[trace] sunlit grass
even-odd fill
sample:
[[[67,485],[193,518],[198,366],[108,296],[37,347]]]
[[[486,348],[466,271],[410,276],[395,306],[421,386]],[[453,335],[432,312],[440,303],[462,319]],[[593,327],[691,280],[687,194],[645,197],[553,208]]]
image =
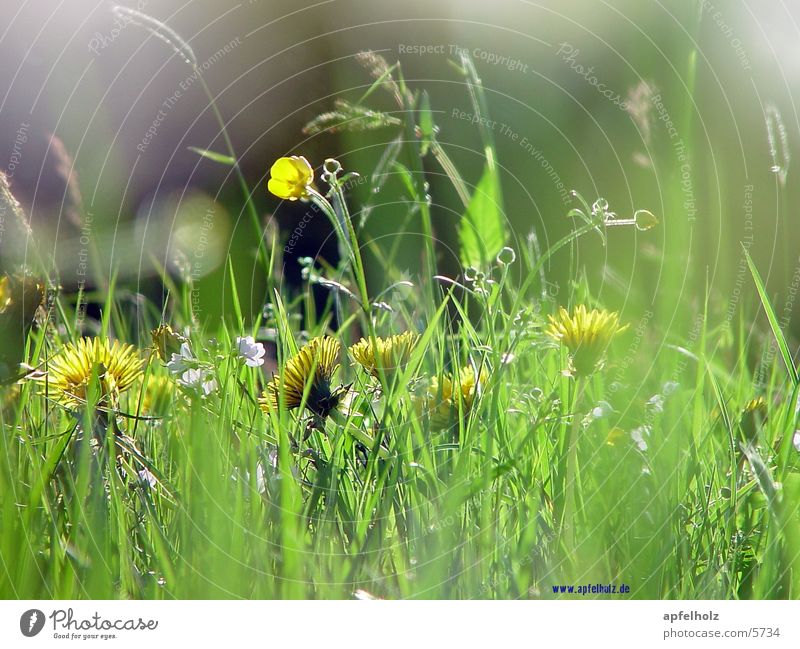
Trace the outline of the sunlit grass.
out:
[[[647,238],[659,225],[644,205],[632,220],[616,219],[603,198],[563,215],[581,217],[572,233],[541,251],[532,237],[513,245],[502,210],[502,184],[491,133],[482,131],[485,165],[474,187],[467,185],[439,142],[427,96],[408,88],[399,69],[372,55],[373,90],[388,90],[404,116],[388,118],[355,103],[337,103],[336,127],[355,119],[359,128],[398,127],[403,130],[386,163],[404,184],[409,212],[426,235],[415,274],[398,266],[396,247],[381,247],[354,218],[346,185],[353,171],[330,157],[320,165],[297,156],[280,158],[267,185],[278,198],[311,202],[328,217],[342,256],[337,268],[322,260],[306,260],[301,291],[274,290],[284,262],[277,236],[259,238],[257,259],[270,283],[259,315],[243,314],[238,296],[251,290],[228,263],[225,281],[235,307],[225,318],[204,320],[193,305],[191,277],[162,277],[170,290],[164,305],[148,303],[127,319],[123,289],[110,277],[91,342],[83,342],[73,297],[59,293],[44,301],[35,327],[19,293],[4,289],[0,319],[24,331],[23,363],[2,385],[2,460],[0,464],[0,596],[27,598],[351,598],[358,592],[382,598],[550,598],[561,585],[612,584],[632,598],[760,598],[800,596],[800,478],[796,432],[797,371],[754,264],[750,268],[761,303],[742,304],[731,334],[710,296],[681,308],[681,318],[694,323],[689,339],[678,339],[652,315],[652,302],[631,298],[620,313],[600,301],[587,268],[575,269],[568,295],[548,296],[543,283],[550,263],[573,264],[571,245],[596,231],[604,244],[624,226]],[[463,203],[458,250],[464,271],[453,278],[440,274],[423,161],[431,153]],[[763,311],[782,357],[761,387],[750,373],[753,340],[744,333]],[[465,54],[457,65],[477,115],[488,110],[476,70]],[[197,150],[214,161],[239,167],[231,146],[230,156]],[[367,261],[380,267],[381,284],[367,281]],[[311,296],[322,287],[329,297],[320,310]],[[177,49],[192,66],[192,50],[178,40]],[[679,294],[678,274],[664,291]],[[9,276],[2,286],[31,284]],[[144,21],[155,35],[166,27]],[[321,115],[312,128],[329,127]]]

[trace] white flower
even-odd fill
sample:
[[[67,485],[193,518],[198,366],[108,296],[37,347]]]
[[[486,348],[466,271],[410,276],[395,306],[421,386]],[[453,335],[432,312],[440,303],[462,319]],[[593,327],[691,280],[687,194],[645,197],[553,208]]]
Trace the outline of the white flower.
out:
[[[632,439],[640,451],[645,452],[648,447],[645,437],[650,435],[651,430],[649,426],[645,425],[632,430],[630,434]]]
[[[178,376],[177,382],[184,387],[202,390],[204,396],[208,395],[218,387],[212,371],[203,365],[193,354],[189,343],[185,342],[181,345],[179,353],[173,353],[170,360],[167,364],[168,371],[172,374]]]
[[[199,368],[188,368],[178,379],[178,383],[186,387],[197,389],[201,389],[205,397],[217,389],[217,383],[210,370]]]
[[[268,482],[268,478],[263,465],[264,464],[258,463],[256,469],[256,485],[257,491],[261,494],[265,494],[267,491]]]
[[[647,406],[656,413],[663,413],[664,409],[664,405],[665,399],[662,394],[654,394],[647,402]]]
[[[800,430],[796,430],[793,436],[793,445],[795,449],[799,452],[800,452]]]
[[[593,408],[591,412],[591,417],[594,419],[598,419],[606,417],[615,412],[612,406],[608,402],[604,401],[599,401],[596,407]]]
[[[669,396],[677,390],[680,386],[679,382],[671,381],[666,381],[662,387],[662,392],[665,396]]]
[[[170,361],[167,364],[168,371],[174,375],[185,373],[188,369],[192,368],[196,365],[197,360],[193,355],[188,341],[181,344],[179,353],[172,353]]]
[[[150,488],[155,488],[157,482],[156,478],[146,467],[138,472],[138,476],[141,486],[147,486]]]
[[[244,337],[237,337],[236,342],[240,357],[244,359],[246,365],[250,367],[258,367],[264,364],[265,349],[263,343],[256,343],[252,335]]]

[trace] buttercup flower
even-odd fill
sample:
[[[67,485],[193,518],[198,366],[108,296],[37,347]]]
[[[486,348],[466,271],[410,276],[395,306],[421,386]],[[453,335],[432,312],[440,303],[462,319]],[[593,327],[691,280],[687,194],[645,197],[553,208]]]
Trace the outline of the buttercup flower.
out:
[[[68,343],[54,359],[50,361],[44,373],[33,375],[32,379],[44,383],[48,392],[54,392],[58,401],[68,407],[75,407],[86,401],[87,389],[93,375],[97,375],[102,392],[100,402],[115,404],[119,395],[128,389],[142,374],[143,361],[133,346],[116,341],[110,346],[107,339],[91,338],[82,338],[75,343]]]
[[[606,444],[610,446],[615,446],[620,440],[624,438],[625,434],[624,430],[618,427],[612,427],[609,432],[606,439]]]
[[[247,366],[252,367],[258,367],[264,364],[265,349],[263,343],[256,343],[253,336],[247,336],[245,337],[237,337],[236,342],[239,355],[244,361]]]
[[[268,384],[259,401],[262,411],[276,410],[280,402],[288,409],[294,409],[300,407],[307,382],[310,382],[306,404],[306,407],[319,416],[325,418],[336,408],[346,389],[331,390],[331,378],[338,366],[337,359],[341,346],[338,340],[327,336],[322,336],[313,339],[299,350],[297,355],[288,360],[283,371],[283,383],[281,387],[281,376],[276,374]],[[278,398],[283,387],[282,400]]]
[[[380,374],[379,367],[386,373],[396,370],[401,370],[408,361],[420,335],[409,332],[385,338],[376,337],[374,346],[370,340],[362,338],[359,342],[349,348],[350,355],[374,377],[379,378]]]
[[[272,166],[270,170],[270,178],[268,182],[268,188],[270,192],[279,198],[286,200],[304,199],[308,197],[308,191],[312,184],[314,175],[313,169],[307,160],[302,156],[280,157]]]
[[[628,328],[620,325],[618,313],[595,309],[588,311],[584,305],[575,307],[572,314],[562,307],[556,316],[549,316],[550,324],[546,331],[548,335],[568,348],[574,370],[579,376],[586,376],[596,369],[613,337]]]

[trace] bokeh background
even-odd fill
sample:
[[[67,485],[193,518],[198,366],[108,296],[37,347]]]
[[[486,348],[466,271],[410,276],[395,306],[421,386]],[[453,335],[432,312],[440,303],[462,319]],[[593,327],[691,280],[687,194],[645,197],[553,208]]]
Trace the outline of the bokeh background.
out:
[[[463,46],[472,54],[486,90],[504,179],[505,209],[516,247],[530,245],[532,231],[543,249],[574,227],[565,191],[576,189],[590,202],[602,196],[621,218],[630,218],[636,209],[650,209],[662,224],[644,237],[632,228],[613,228],[605,248],[598,237],[584,237],[574,253],[594,293],[610,306],[649,305],[667,337],[685,339],[710,287],[711,305],[722,317],[741,303],[755,303],[740,245],[747,241],[780,313],[786,304],[786,329],[796,331],[791,284],[799,263],[794,165],[800,126],[795,100],[800,86],[799,3],[791,2],[656,0],[427,1],[129,0],[127,5],[159,18],[190,42],[226,123],[265,228],[287,237],[304,211],[303,205],[282,205],[265,191],[271,161],[287,153],[303,154],[317,165],[328,156],[369,177],[397,130],[390,127],[367,133],[303,135],[302,126],[331,107],[336,96],[356,100],[372,82],[353,56],[369,48],[400,64],[410,87],[428,91],[441,141],[469,184],[477,182],[484,161],[478,127],[456,111],[471,111],[467,91],[452,63]],[[188,146],[223,150],[221,134],[204,92],[173,49],[139,27],[119,22],[109,2],[94,0],[4,0],[0,31],[0,160],[66,292],[79,285],[81,252],[87,236],[98,254],[91,256],[90,284],[115,272],[133,295],[160,296],[159,267],[175,272],[176,255],[197,248],[201,232],[208,240],[200,277],[203,317],[215,318],[229,308],[221,286],[226,255],[230,253],[238,278],[250,277],[251,294],[242,296],[252,313],[261,308],[265,283],[256,270],[254,235],[231,169],[195,155]],[[410,272],[419,267],[419,239],[398,224],[406,209],[401,184],[390,179],[376,197],[368,181],[353,188],[353,210],[369,202],[368,232],[388,246],[397,237]],[[451,248],[461,208],[452,187],[431,158],[428,168],[442,273],[455,277],[462,271]],[[336,258],[326,221],[313,219],[292,254]],[[548,267],[551,294],[566,303],[576,268],[563,261]],[[377,92],[367,101],[377,109],[396,110],[389,96]],[[284,271],[288,287],[299,280],[299,266],[289,258]],[[1,253],[8,258],[28,254],[6,245]],[[203,215],[212,212],[214,227],[202,229]],[[373,261],[370,272],[378,283],[382,271]]]

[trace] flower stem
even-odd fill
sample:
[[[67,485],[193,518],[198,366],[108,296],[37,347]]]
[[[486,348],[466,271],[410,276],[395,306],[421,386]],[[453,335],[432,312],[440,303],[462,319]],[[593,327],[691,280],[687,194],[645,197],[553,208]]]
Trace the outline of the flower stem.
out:
[[[214,115],[219,126],[228,154],[234,161],[233,167],[239,183],[248,213],[255,229],[259,236],[258,256],[268,274],[269,274],[268,258],[262,230],[258,217],[258,213],[252,198],[252,194],[244,176],[224,119],[209,88],[198,67],[193,66]]]
[[[586,386],[586,377],[578,376],[576,380],[574,397],[571,408],[572,420],[568,442],[565,481],[565,496],[564,509],[562,517],[562,537],[571,555],[575,545],[575,532],[574,525],[576,512],[575,499],[575,484],[577,477],[577,458],[578,442],[581,423],[579,412]]]

